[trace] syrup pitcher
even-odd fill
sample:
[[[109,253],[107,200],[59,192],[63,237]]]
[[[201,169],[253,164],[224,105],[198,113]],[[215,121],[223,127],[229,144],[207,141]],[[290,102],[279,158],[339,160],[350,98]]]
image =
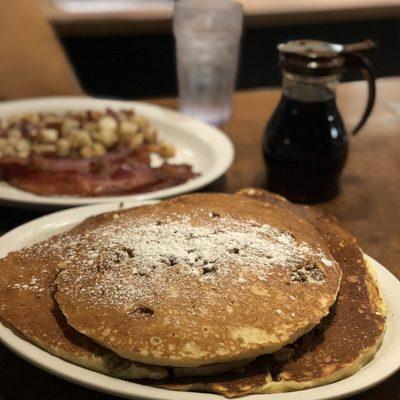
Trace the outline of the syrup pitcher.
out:
[[[338,192],[340,175],[348,155],[348,139],[342,118],[336,104],[336,88],[342,73],[347,67],[360,69],[368,83],[369,93],[367,104],[361,119],[352,131],[353,136],[361,129],[371,113],[375,99],[375,80],[369,60],[357,52],[373,48],[374,44],[370,41],[344,45],[312,40],[298,40],[278,45],[283,81],[283,92],[280,102],[267,125],[263,140],[263,152],[267,167],[267,189],[283,195],[294,201],[301,202],[316,202],[333,198]]]

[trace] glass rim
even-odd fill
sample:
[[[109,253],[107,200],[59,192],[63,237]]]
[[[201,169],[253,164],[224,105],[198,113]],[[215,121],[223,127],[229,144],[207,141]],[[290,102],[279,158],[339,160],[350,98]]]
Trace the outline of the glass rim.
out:
[[[197,34],[201,33],[201,31],[212,27],[214,34],[218,31],[221,32],[227,32],[236,36],[241,36],[243,29],[243,6],[235,0],[179,0],[175,2],[173,21],[173,33],[178,34],[181,32],[191,31]],[[200,16],[204,21],[196,26],[191,24],[192,19]]]
[[[179,12],[187,10],[194,10],[199,11],[203,10],[205,11],[210,10],[210,4],[215,11],[223,11],[221,10],[230,11],[238,11],[240,14],[243,13],[243,8],[242,4],[235,0],[176,0],[174,6],[174,11],[179,13]]]

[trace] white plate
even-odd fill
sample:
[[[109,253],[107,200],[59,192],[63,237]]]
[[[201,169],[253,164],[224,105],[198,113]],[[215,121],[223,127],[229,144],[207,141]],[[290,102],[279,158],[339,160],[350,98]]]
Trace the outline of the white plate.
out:
[[[371,259],[376,271],[379,285],[389,309],[389,313],[387,321],[388,327],[382,344],[374,359],[358,372],[350,377],[326,386],[290,393],[259,395],[248,395],[245,400],[322,400],[343,398],[365,390],[379,383],[390,376],[400,368],[400,304],[398,300],[400,291],[400,283],[391,273],[378,263]],[[20,356],[35,365],[53,374],[72,382],[100,391],[132,399],[175,400],[222,400],[222,396],[210,394],[169,391],[109,377],[83,368],[62,360],[42,350],[13,333],[10,329],[0,324],[0,339],[7,347]],[[17,228],[0,238],[0,257],[4,257],[9,251],[16,250],[60,232],[69,229],[80,222],[88,216],[117,209],[118,203],[89,206],[66,210],[42,217]],[[139,204],[135,203],[126,203],[125,207]]]
[[[68,111],[92,109],[103,110],[107,107],[116,108],[132,109],[148,118],[153,126],[158,130],[160,136],[176,147],[176,156],[170,161],[178,163],[186,163],[193,166],[193,170],[201,175],[183,184],[169,188],[147,193],[131,195],[96,197],[50,196],[39,196],[16,188],[0,180],[0,203],[34,208],[67,207],[89,204],[95,204],[113,201],[122,201],[133,200],[138,201],[168,197],[196,190],[209,184],[224,174],[233,162],[234,154],[234,149],[230,140],[221,130],[169,109],[146,103],[98,99],[86,97],[50,97],[46,98],[13,101],[0,103],[0,119],[9,115],[44,111],[60,113]]]

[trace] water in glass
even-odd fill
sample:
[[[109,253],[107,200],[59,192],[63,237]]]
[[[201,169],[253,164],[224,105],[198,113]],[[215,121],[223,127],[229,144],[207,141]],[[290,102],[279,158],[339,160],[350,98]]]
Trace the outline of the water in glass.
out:
[[[176,3],[174,18],[174,29],[176,40],[178,74],[179,82],[180,108],[185,113],[213,124],[217,125],[227,121],[231,113],[232,95],[236,78],[239,46],[243,15],[241,6],[237,3],[229,0],[198,1],[194,0],[181,0]]]

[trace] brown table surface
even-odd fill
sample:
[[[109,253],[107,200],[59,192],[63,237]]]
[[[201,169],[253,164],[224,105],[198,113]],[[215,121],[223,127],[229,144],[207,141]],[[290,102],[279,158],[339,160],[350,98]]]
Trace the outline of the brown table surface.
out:
[[[400,278],[400,116],[393,113],[388,106],[388,102],[400,99],[400,77],[378,80],[378,100],[374,113],[364,130],[351,141],[350,157],[343,175],[341,193],[336,199],[317,205],[338,217],[347,228],[355,234],[365,252],[379,261]],[[231,138],[236,148],[236,155],[234,163],[225,178],[214,184],[212,188],[232,193],[244,187],[263,187],[266,170],[261,156],[260,143],[264,126],[276,105],[280,95],[279,90],[272,89],[244,92],[236,94],[234,102],[234,114],[231,122],[223,128]],[[61,380],[37,369],[13,354],[4,347],[0,346],[1,373],[0,378],[0,399],[7,400],[27,398],[32,399],[111,399],[108,396],[85,389]],[[341,84],[339,91],[339,105],[349,125],[354,125],[361,111],[366,94],[366,89],[362,83]],[[385,382],[370,390],[351,398],[361,400],[400,400],[400,372]],[[0,207],[0,226],[3,231],[32,218],[39,214],[28,211],[21,211]],[[154,102],[171,107],[176,107],[176,99],[163,99]]]
[[[400,0],[267,0],[238,0],[244,7],[247,25],[256,26],[277,26],[296,24],[304,24],[385,18],[393,18],[400,15]],[[79,12],[69,13],[55,6],[52,0],[39,0],[45,15],[61,35],[89,35],[149,32],[154,33],[169,30],[171,25],[172,5],[167,3],[158,7],[145,5],[133,11],[105,13],[94,12],[90,13]]]

